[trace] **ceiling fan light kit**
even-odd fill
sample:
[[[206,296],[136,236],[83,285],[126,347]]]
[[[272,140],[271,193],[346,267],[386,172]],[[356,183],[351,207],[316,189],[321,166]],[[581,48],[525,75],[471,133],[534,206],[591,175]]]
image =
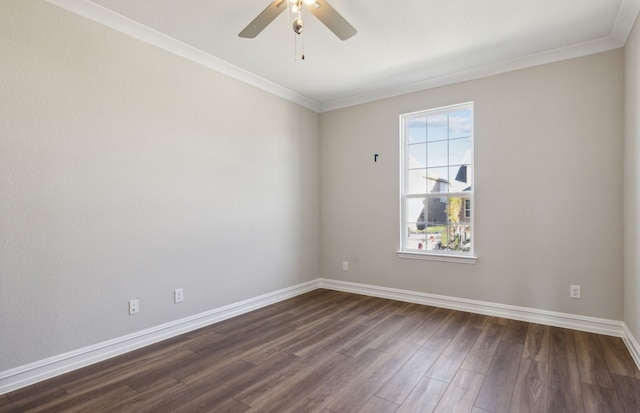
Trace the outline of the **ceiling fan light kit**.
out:
[[[297,0],[289,0],[289,1],[292,5],[291,9],[293,13],[297,13],[301,8],[301,4],[299,3],[303,3],[308,6],[313,6],[317,8],[320,7],[317,3],[316,0],[301,0],[303,1]]]
[[[301,14],[302,6],[305,5],[311,14],[317,18],[331,31],[340,39],[344,41],[355,35],[357,31],[353,26],[324,0],[275,0],[270,4],[244,29],[237,36],[245,38],[254,38],[284,11],[291,3],[291,13],[296,16],[292,23],[292,27],[295,34],[299,35],[303,32],[304,24]],[[302,56],[304,60],[304,53]]]

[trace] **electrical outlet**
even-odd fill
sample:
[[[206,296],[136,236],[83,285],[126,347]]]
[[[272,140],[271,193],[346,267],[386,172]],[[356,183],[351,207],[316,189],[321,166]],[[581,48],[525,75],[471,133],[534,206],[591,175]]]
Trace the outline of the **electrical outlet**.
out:
[[[581,286],[579,285],[570,285],[570,298],[578,299],[581,298]]]
[[[179,303],[183,301],[184,299],[184,293],[182,288],[179,288],[174,290],[174,301],[175,303]]]
[[[349,269],[349,263],[347,261],[343,261],[342,266],[342,270],[344,271],[348,271]]]
[[[133,315],[138,313],[139,311],[139,303],[138,299],[134,299],[129,301],[129,315]]]

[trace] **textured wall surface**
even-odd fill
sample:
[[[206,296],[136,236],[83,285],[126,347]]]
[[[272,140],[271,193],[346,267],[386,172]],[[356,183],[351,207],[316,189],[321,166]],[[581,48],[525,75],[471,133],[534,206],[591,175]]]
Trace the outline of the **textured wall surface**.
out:
[[[0,0],[0,365],[1,371],[311,280],[318,276],[319,224],[319,115],[296,105],[38,0]],[[140,299],[140,314],[127,315],[127,300]],[[173,289],[184,288],[185,302],[173,304]]]
[[[623,317],[623,190],[623,138],[624,68],[623,49],[512,72],[326,113],[321,117],[321,209],[322,215],[321,272],[324,277],[409,290],[617,320]],[[402,259],[395,256],[399,245],[399,114],[468,102],[475,102],[475,248],[479,259],[476,265]],[[569,299],[569,284],[582,285],[582,300]],[[350,261],[349,272],[341,271],[341,261]],[[373,153],[380,153],[377,164],[373,162]]]

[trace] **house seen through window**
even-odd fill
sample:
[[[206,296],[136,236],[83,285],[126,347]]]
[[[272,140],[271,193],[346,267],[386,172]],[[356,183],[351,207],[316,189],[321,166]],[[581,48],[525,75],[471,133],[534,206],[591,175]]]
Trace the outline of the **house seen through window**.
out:
[[[402,169],[401,176],[401,252],[443,255],[473,256],[473,103],[459,105],[407,114],[401,116],[401,158]]]

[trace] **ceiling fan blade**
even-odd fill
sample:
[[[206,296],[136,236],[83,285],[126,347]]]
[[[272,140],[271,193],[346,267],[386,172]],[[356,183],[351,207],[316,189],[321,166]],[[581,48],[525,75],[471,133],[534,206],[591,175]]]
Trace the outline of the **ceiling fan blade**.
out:
[[[280,14],[287,9],[287,0],[275,0],[266,8],[244,29],[238,34],[239,37],[248,38],[254,38],[276,18]]]
[[[309,10],[328,28],[339,38],[342,40],[346,40],[353,36],[357,33],[357,30],[324,0],[316,0],[316,2],[308,6]]]

